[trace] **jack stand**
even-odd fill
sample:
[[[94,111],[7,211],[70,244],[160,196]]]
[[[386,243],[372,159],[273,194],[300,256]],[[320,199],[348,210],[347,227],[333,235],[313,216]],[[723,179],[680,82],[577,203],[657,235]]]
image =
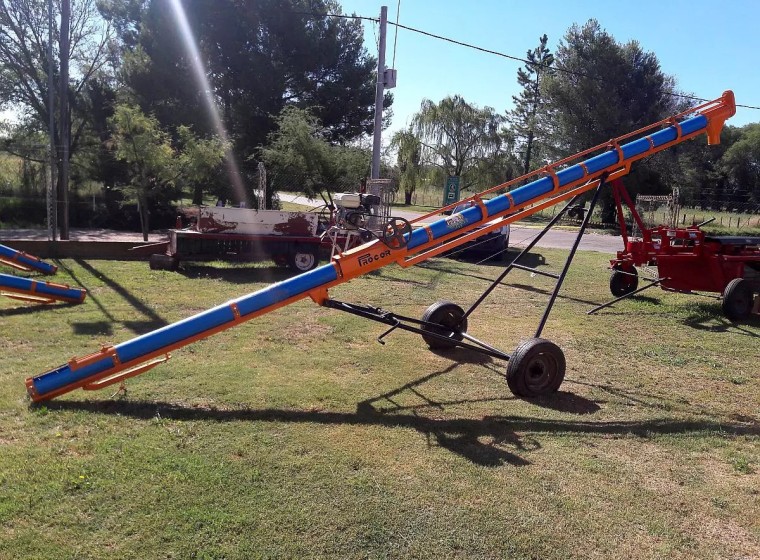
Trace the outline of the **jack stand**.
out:
[[[126,398],[128,392],[127,387],[125,381],[122,381],[119,386],[116,392],[111,395],[110,398],[112,399],[118,396],[122,399]]]

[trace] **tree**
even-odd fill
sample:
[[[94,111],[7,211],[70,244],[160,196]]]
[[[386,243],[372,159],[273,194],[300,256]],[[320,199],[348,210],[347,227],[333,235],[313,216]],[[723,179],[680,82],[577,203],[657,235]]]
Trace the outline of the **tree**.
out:
[[[355,188],[367,174],[371,154],[367,150],[350,146],[331,145],[325,137],[329,135],[316,117],[306,110],[293,107],[285,107],[277,119],[278,129],[269,135],[267,147],[260,150],[260,155],[268,170],[270,176],[278,177],[281,184],[287,182],[312,198],[324,190],[333,192],[347,188]]]
[[[208,177],[218,169],[224,159],[225,147],[222,142],[214,138],[203,140],[196,137],[188,127],[180,127],[177,133],[184,145],[180,151],[172,147],[170,135],[161,128],[155,116],[144,114],[138,107],[122,104],[117,106],[111,121],[113,132],[112,142],[115,149],[115,157],[128,165],[131,187],[136,197],[144,241],[148,241],[150,207],[156,201],[162,198],[174,199],[180,194],[176,183],[182,178],[192,186]]]
[[[226,128],[233,142],[236,155],[242,160],[266,143],[267,137],[277,126],[276,118],[285,106],[308,107],[320,122],[328,142],[345,144],[373,129],[376,60],[364,49],[361,21],[317,15],[340,12],[340,6],[332,0],[265,0],[251,2],[184,0],[185,10]],[[202,92],[191,81],[191,60],[177,26],[170,2],[163,0],[109,0],[104,12],[120,33],[125,60],[130,62],[126,78],[143,110],[155,114],[163,125],[191,124],[199,130],[211,130],[211,125],[202,108]],[[387,95],[386,104],[390,104],[392,97]]]
[[[425,98],[421,104],[420,111],[413,116],[413,128],[422,145],[422,162],[439,166],[451,176],[466,176],[481,160],[491,157],[502,148],[504,141],[502,126],[505,119],[489,107],[481,109],[466,102],[460,95],[446,97],[438,103]],[[467,178],[462,188],[470,188],[474,183],[473,178]]]
[[[527,62],[524,68],[518,69],[517,79],[519,84],[523,89],[518,96],[512,96],[515,107],[507,116],[512,126],[512,131],[517,138],[521,139],[521,148],[523,152],[523,173],[527,174],[531,169],[531,164],[535,149],[534,145],[537,139],[541,145],[545,142],[545,124],[543,120],[546,104],[542,90],[543,77],[551,75],[554,56],[547,47],[548,38],[545,33],[539,40],[539,46],[527,52]]]
[[[621,45],[594,20],[589,20],[584,26],[572,25],[556,50],[554,74],[544,77],[545,92],[551,108],[551,141],[555,157],[564,157],[650,124],[676,112],[678,102],[672,95],[674,80],[662,72],[657,58],[653,53],[645,52],[635,40]],[[672,162],[672,155],[667,155],[647,164],[637,166],[626,181],[633,192],[643,188],[651,192],[664,188],[662,176]],[[604,221],[614,221],[614,207],[609,188],[602,195]],[[658,169],[657,161],[662,164],[662,169]]]
[[[408,129],[396,132],[391,139],[391,147],[396,150],[397,156],[397,164],[399,176],[399,185],[404,191],[405,199],[404,204],[411,205],[412,197],[421,178],[422,164],[421,166],[422,146],[419,140],[414,134],[410,126]]]
[[[128,165],[130,173],[130,183],[136,198],[144,241],[148,241],[149,223],[149,209],[150,199],[156,197],[159,190],[168,186],[175,173],[173,164],[175,155],[168,134],[162,131],[156,118],[144,115],[138,107],[121,105],[116,108],[111,120],[114,131],[112,140],[115,147],[115,157]]]
[[[676,100],[671,96],[674,80],[661,71],[657,58],[653,53],[645,52],[635,40],[621,45],[594,20],[589,20],[584,26],[572,25],[556,51],[555,73],[545,78],[546,92],[552,109],[553,137],[554,144],[565,156],[651,123],[673,113],[676,107]]]
[[[54,30],[53,56],[54,60],[53,87],[58,93],[58,105],[53,108],[54,133],[57,150],[58,172],[57,188],[59,201],[66,200],[68,195],[68,160],[76,152],[87,122],[87,116],[78,109],[82,106],[86,83],[101,70],[108,60],[109,27],[100,23],[94,0],[64,0],[53,3],[60,26]],[[0,3],[0,74],[2,81],[0,88],[0,107],[15,109],[24,121],[40,130],[47,130],[51,109],[48,105],[49,86],[47,1],[43,0],[26,0]],[[60,210],[59,222],[63,239],[68,239],[68,214],[65,205]]]
[[[753,123],[738,129],[739,139],[727,148],[720,160],[720,168],[728,178],[732,196],[730,202],[734,204],[751,203],[755,205],[760,205],[760,123]]]

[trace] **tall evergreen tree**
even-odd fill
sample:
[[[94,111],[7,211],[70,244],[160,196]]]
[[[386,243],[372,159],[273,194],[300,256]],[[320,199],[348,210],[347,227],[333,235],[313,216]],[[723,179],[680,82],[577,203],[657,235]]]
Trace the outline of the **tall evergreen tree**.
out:
[[[678,111],[677,99],[670,94],[674,88],[674,79],[662,72],[656,54],[644,51],[636,40],[621,45],[593,19],[582,26],[575,24],[569,29],[556,51],[555,72],[545,80],[545,92],[551,108],[550,114],[552,159],[571,155],[662,119]],[[673,166],[674,153],[664,153],[636,167],[626,180],[629,190],[653,193],[666,188],[664,177]],[[614,205],[609,188],[602,193],[603,221],[614,221]]]
[[[508,115],[508,119],[512,126],[513,133],[520,143],[522,151],[523,173],[529,173],[535,155],[540,156],[540,145],[545,139],[543,118],[546,104],[542,90],[543,78],[551,75],[554,56],[547,47],[548,38],[545,33],[539,40],[539,44],[535,49],[527,51],[527,62],[523,68],[518,69],[517,78],[518,84],[523,88],[518,96],[513,96],[515,107]]]
[[[266,143],[267,136],[276,128],[276,118],[286,105],[308,108],[322,124],[331,143],[344,143],[371,131],[373,123],[376,61],[364,48],[362,26],[359,20],[321,16],[341,12],[340,6],[333,0],[259,0],[252,2],[225,0],[182,0],[193,37],[181,35],[170,1],[162,0],[104,0],[104,11],[120,34],[126,63],[126,79],[142,109],[155,115],[163,125],[192,124],[196,130],[211,130],[210,121],[204,117],[202,93],[193,81],[192,65],[196,63],[188,54],[185,41],[192,39],[197,43],[211,88],[238,157],[242,160]],[[389,94],[386,105],[393,100]]]

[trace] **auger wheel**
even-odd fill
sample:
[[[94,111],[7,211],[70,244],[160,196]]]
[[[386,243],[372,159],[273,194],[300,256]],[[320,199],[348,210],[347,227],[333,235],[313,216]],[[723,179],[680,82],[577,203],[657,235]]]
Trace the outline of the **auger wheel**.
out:
[[[539,338],[532,338],[521,343],[509,359],[507,370],[507,382],[512,393],[520,397],[536,397],[556,392],[564,379],[566,363],[562,350],[553,342]]]
[[[424,325],[420,328],[427,333],[433,333],[433,337],[429,334],[422,334],[423,339],[432,350],[443,350],[457,347],[456,343],[463,339],[463,334],[467,329],[467,320],[464,316],[464,310],[456,304],[448,301],[438,301],[430,306],[422,316],[422,321],[436,325]],[[450,340],[439,338],[439,336],[445,337]]]

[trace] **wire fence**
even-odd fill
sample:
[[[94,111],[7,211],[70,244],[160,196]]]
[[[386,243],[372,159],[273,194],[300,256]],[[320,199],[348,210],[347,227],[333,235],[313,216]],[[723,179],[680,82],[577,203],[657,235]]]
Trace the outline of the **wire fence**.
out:
[[[729,209],[709,209],[698,207],[680,207],[674,225],[682,227],[704,224],[704,229],[708,231],[723,231],[733,233],[747,232],[754,233],[760,233],[760,207],[752,204],[747,204]],[[671,224],[672,216],[672,210],[666,205],[661,205],[654,208],[637,207],[640,216],[647,227],[653,227]],[[611,221],[605,220],[603,208],[598,206],[594,211],[590,220],[590,226],[605,229],[617,229],[619,225],[616,218]],[[536,220],[551,220],[559,210],[556,206],[542,210],[532,217]],[[572,213],[560,220],[561,224],[581,224],[582,214]],[[625,221],[630,230],[633,225],[633,217],[626,207],[624,211]]]

